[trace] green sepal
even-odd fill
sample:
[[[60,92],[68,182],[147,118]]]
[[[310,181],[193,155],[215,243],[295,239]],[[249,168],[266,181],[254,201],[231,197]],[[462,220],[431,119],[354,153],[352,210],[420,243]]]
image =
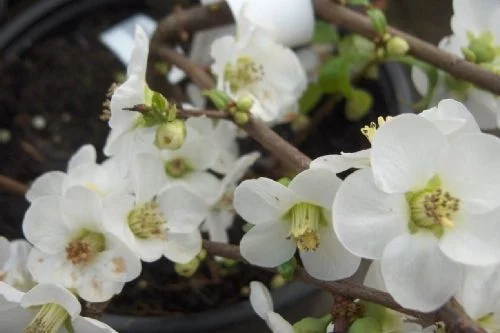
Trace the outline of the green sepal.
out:
[[[319,83],[310,83],[305,91],[299,100],[299,109],[302,114],[306,114],[310,112],[317,103],[323,96],[323,89]]]
[[[210,89],[212,90],[207,90],[203,92],[203,95],[209,98],[212,103],[214,104],[217,109],[221,110],[225,110],[232,101],[228,94],[222,91],[215,89]]]
[[[320,318],[308,317],[304,318],[297,322],[293,326],[295,333],[325,333],[328,326],[332,320],[332,315],[328,314]]]
[[[368,0],[348,0],[348,4],[350,5],[357,6],[370,6],[370,1]]]
[[[152,95],[151,103],[152,109],[152,111],[159,114],[163,114],[169,105],[169,104],[167,100],[161,93],[154,91]]]
[[[373,98],[369,92],[363,89],[353,88],[347,98],[347,102],[345,112],[346,118],[351,121],[358,121],[366,115],[371,108],[373,104]]]
[[[378,321],[374,318],[369,317],[365,317],[356,320],[353,322],[348,331],[348,333],[382,333],[382,328]]]
[[[292,257],[291,259],[279,265],[277,268],[278,273],[284,277],[287,281],[290,281],[294,279],[296,267],[297,267],[297,261],[295,257]]]
[[[387,21],[385,15],[382,10],[381,10],[377,8],[372,8],[368,10],[367,10],[366,14],[370,19],[373,27],[377,32],[380,35],[386,34],[385,33],[387,29]]]

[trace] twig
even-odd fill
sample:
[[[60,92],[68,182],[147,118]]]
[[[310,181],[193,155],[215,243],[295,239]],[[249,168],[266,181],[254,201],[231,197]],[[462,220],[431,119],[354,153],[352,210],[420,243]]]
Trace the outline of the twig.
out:
[[[29,187],[25,184],[9,177],[4,175],[0,175],[0,190],[21,196],[24,196],[27,191],[28,191]]]
[[[308,168],[311,161],[311,159],[301,152],[295,147],[277,134],[263,122],[257,119],[253,118],[242,127],[246,132],[293,170],[300,171]],[[199,83],[202,89],[214,89],[215,83],[207,72],[199,66],[177,52],[164,52],[166,47],[161,47],[157,50],[162,57],[162,59],[177,66],[181,69],[195,82]],[[185,111],[182,115],[189,116],[190,111]],[[215,114],[218,118],[222,118],[221,114]],[[212,113],[205,113],[209,118]]]
[[[101,302],[85,302],[82,311],[82,316],[89,317],[95,319],[99,319],[111,301],[112,300],[107,300],[109,301]]]
[[[469,62],[450,53],[442,50],[431,44],[413,36],[396,29],[392,27],[388,27],[388,32],[392,35],[402,37],[407,41],[410,47],[409,53],[419,59],[429,63],[447,72],[455,77],[472,83],[479,87],[496,94],[500,96],[500,76]],[[374,30],[370,21],[367,17],[339,4],[328,0],[313,0],[316,14],[320,17],[330,22],[371,39],[378,36],[377,32]]]
[[[339,295],[352,298],[357,298],[376,303],[419,319],[425,322],[432,322],[441,321],[445,322],[448,332],[452,333],[456,332],[465,333],[487,333],[464,313],[463,309],[452,299],[441,308],[434,313],[425,313],[401,307],[388,293],[383,292],[364,286],[353,283],[348,279],[337,281],[324,281],[318,280],[312,277],[302,268],[298,267],[295,276],[297,280],[313,285],[334,295]],[[206,251],[212,254],[240,261],[251,264],[240,255],[239,246],[203,240],[203,246]],[[267,269],[265,270],[276,271],[275,269]]]

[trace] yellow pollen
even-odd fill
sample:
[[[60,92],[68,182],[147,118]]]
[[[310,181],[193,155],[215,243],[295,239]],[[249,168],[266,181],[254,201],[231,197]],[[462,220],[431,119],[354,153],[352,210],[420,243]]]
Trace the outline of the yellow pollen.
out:
[[[377,123],[373,122],[372,121],[369,125],[365,125],[362,129],[361,127],[361,133],[367,138],[370,143],[372,143],[376,133],[377,129],[387,122],[393,119],[393,117],[388,115],[385,119],[381,116],[380,115],[377,119]]]
[[[262,80],[264,76],[264,71],[263,66],[256,63],[248,56],[241,56],[236,59],[236,64],[228,63],[225,68],[224,73],[224,78],[229,84],[230,90],[234,93],[244,87],[247,87],[258,82]]]
[[[163,239],[166,222],[161,211],[159,209],[157,202],[150,202],[136,208],[129,213],[128,220],[128,224],[133,234],[137,237],[142,239],[155,238]]]
[[[103,251],[105,247],[105,240],[102,234],[86,230],[82,230],[81,234],[67,245],[65,249],[66,251],[66,257],[72,264],[76,265],[81,264],[85,264],[91,261],[98,253]]]

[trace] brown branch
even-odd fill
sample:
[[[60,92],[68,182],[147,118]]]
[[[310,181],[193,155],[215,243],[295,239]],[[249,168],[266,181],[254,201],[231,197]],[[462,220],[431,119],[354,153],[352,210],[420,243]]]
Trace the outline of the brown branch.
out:
[[[289,167],[296,171],[300,171],[308,168],[311,161],[311,159],[301,152],[293,145],[278,135],[263,122],[257,119],[253,118],[242,127],[246,132]],[[160,47],[156,50],[163,60],[175,65],[181,69],[195,82],[199,84],[202,89],[211,89],[215,87],[215,83],[208,73],[202,68],[177,52],[169,50],[165,47]],[[224,118],[219,114],[215,114],[206,112],[206,116],[216,115],[216,118]],[[191,111],[185,111],[182,116],[189,116]]]
[[[448,52],[444,51],[429,43],[389,26],[387,31],[392,35],[404,38],[408,43],[410,47],[409,53],[417,58],[435,66],[447,72],[455,77],[472,83],[479,87],[496,94],[500,96],[500,76],[467,61]],[[369,19],[365,16],[341,5],[329,0],[313,0],[316,14],[320,17],[336,25],[347,29],[352,32],[357,33],[371,39],[375,38],[379,35],[373,28]]]
[[[448,333],[487,333],[475,323],[475,322],[466,315],[458,303],[452,299],[440,309],[433,313],[425,313],[401,307],[388,293],[383,292],[361,285],[352,282],[348,279],[337,281],[323,281],[316,279],[311,276],[302,268],[298,266],[295,277],[298,280],[315,286],[334,295],[339,295],[351,298],[357,298],[376,303],[419,319],[426,323],[441,321],[445,322]],[[211,254],[236,260],[251,264],[240,255],[239,246],[203,240],[203,247],[207,252]],[[275,272],[275,269],[265,269]]]
[[[28,191],[29,187],[25,184],[9,177],[4,175],[0,175],[0,190],[21,196],[24,196],[27,191]]]

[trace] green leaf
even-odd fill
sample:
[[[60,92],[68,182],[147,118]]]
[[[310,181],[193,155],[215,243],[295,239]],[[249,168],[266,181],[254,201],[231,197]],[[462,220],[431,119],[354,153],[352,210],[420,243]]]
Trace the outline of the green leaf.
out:
[[[339,40],[339,36],[335,27],[330,24],[326,22],[318,19],[315,23],[314,32],[311,43],[322,44],[336,44]]]
[[[339,44],[339,52],[342,56],[346,57],[371,58],[373,57],[375,49],[374,43],[368,39],[358,35],[349,35],[341,40]]]
[[[303,94],[299,100],[299,109],[301,113],[306,114],[313,108],[323,95],[323,91],[321,85],[318,83],[312,83],[308,85],[306,90]]]
[[[332,320],[332,316],[329,314],[320,318],[316,318],[310,317],[304,318],[293,325],[294,331],[296,333],[325,333],[326,329],[328,325]]]
[[[347,103],[345,113],[347,119],[351,121],[357,121],[364,117],[368,112],[373,104],[373,98],[370,93],[365,90],[354,88],[351,92],[347,97]]]
[[[366,317],[364,318],[358,319],[353,322],[348,331],[348,333],[381,333],[382,329],[379,323],[376,319],[370,317]]]
[[[215,106],[216,108],[220,110],[224,110],[227,108],[228,104],[232,102],[231,98],[224,92],[216,89],[211,89],[213,90],[207,90],[203,92],[203,95],[208,97]]]
[[[370,6],[370,1],[368,0],[348,0],[348,4],[350,5],[359,6]]]
[[[323,91],[327,93],[340,93],[345,96],[349,95],[352,88],[350,80],[350,60],[346,57],[342,57],[338,56],[336,57],[331,57],[322,67],[319,74],[319,83]]]
[[[385,15],[382,10],[381,10],[377,8],[372,8],[366,11],[367,15],[370,18],[373,28],[381,35],[385,34],[387,27],[387,21]]]
[[[281,264],[277,268],[278,273],[284,277],[287,281],[289,281],[293,280],[295,273],[295,272],[297,265],[297,261],[294,256],[291,259],[286,262]]]
[[[389,58],[388,60],[396,61],[412,66],[416,66],[424,72],[427,77],[428,83],[428,88],[426,94],[418,102],[413,105],[414,108],[418,110],[423,110],[427,108],[432,101],[436,87],[438,82],[439,76],[437,68],[427,63],[420,61],[413,57],[408,55],[402,56]]]

